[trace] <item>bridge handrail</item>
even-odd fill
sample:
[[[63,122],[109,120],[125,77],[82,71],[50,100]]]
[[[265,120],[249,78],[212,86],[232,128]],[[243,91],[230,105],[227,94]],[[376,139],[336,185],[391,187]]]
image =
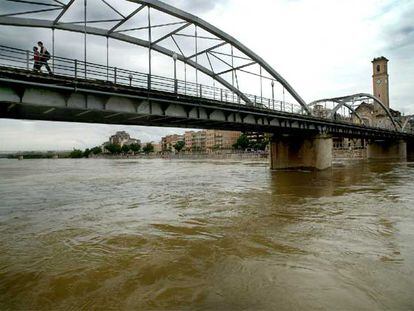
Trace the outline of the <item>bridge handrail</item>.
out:
[[[161,91],[183,95],[215,100],[230,103],[244,105],[246,104],[238,95],[227,89],[220,88],[172,78],[144,73],[111,66],[77,60],[51,54],[51,58],[48,63],[54,73],[58,75],[78,79],[92,79],[110,82],[116,85],[126,85],[141,88],[148,88],[150,80],[150,86],[151,90]],[[0,65],[20,69],[24,69],[28,71],[32,71],[34,53],[32,51],[1,45],[0,46]],[[274,100],[260,96],[249,94],[245,96],[258,108],[282,111],[288,113],[303,113],[302,109],[296,105],[285,101],[278,100]]]

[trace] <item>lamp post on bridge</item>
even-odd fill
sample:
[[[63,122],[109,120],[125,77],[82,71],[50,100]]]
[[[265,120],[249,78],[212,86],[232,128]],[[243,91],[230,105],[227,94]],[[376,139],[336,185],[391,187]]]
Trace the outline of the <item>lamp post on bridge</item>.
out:
[[[273,109],[274,111],[275,106],[274,105],[275,101],[274,103],[274,85],[275,85],[273,80],[271,81],[272,93],[272,99]]]
[[[132,84],[133,76],[130,72],[129,77],[129,85],[131,88]]]
[[[175,53],[173,53],[172,57],[174,61],[174,92],[177,93],[178,93],[177,72],[177,63],[178,55]]]

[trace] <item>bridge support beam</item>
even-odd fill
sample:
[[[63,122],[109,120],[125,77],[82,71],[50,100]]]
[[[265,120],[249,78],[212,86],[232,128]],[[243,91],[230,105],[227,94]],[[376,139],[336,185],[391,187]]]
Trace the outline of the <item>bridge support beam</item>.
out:
[[[367,159],[374,159],[378,160],[392,159],[407,160],[407,143],[403,140],[397,140],[393,141],[385,140],[377,140],[368,142],[367,151]]]
[[[307,136],[279,135],[273,136],[270,146],[271,154],[270,153],[271,169],[274,170],[297,169],[304,169],[324,170],[330,168],[332,165],[332,157],[333,141],[331,135],[319,134],[321,135]]]

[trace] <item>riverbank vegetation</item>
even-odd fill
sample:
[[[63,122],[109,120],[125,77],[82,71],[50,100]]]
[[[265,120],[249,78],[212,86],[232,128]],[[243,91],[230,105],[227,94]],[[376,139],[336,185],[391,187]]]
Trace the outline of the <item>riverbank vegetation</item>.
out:
[[[63,158],[68,158],[71,152],[67,151],[56,152],[54,151],[44,151],[46,152],[38,151],[28,151],[26,152],[20,152],[4,155],[1,157],[5,158],[14,159],[22,159],[20,158],[29,159],[44,159]]]
[[[105,155],[124,156],[132,154],[132,155],[136,155],[142,153],[148,154],[154,152],[154,146],[149,143],[143,148],[140,147],[142,146],[138,144],[124,145],[123,146],[116,144],[109,144],[102,147],[95,147],[91,149],[87,149],[83,151],[82,150],[74,149],[70,154],[69,158],[84,158],[95,157],[99,156],[103,154]]]
[[[238,150],[251,150],[262,151],[266,150],[266,148],[269,142],[268,139],[264,139],[261,141],[256,141],[250,140],[248,136],[246,134],[242,134],[233,146],[233,149]]]

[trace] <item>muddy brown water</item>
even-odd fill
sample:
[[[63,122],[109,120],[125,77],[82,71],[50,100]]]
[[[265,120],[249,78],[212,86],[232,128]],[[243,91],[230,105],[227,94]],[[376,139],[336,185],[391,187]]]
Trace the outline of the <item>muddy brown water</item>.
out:
[[[414,164],[407,163],[353,162],[338,164],[331,170],[320,172],[270,172],[266,164],[231,161],[145,160],[0,160],[0,310],[414,310]]]

